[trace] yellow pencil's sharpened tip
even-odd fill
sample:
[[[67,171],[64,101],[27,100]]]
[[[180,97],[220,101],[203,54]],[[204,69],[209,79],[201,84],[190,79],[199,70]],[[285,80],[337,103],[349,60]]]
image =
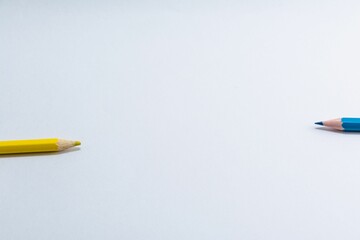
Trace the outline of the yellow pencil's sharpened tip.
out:
[[[79,141],[75,141],[75,146],[77,146],[81,145],[81,142]]]

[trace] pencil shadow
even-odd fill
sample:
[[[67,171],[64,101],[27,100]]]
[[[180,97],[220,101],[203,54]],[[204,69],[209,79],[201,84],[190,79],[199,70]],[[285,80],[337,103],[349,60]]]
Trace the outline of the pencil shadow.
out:
[[[322,127],[316,127],[317,131],[318,130],[329,132],[340,134],[347,135],[360,135],[360,132],[348,132],[339,130],[333,129]]]
[[[58,152],[52,152],[34,153],[26,153],[8,154],[0,155],[0,158],[16,158],[33,157],[37,156],[41,157],[57,155],[68,154],[66,153],[76,152],[81,150],[81,148],[76,148],[76,147],[74,148],[66,149],[66,150]]]

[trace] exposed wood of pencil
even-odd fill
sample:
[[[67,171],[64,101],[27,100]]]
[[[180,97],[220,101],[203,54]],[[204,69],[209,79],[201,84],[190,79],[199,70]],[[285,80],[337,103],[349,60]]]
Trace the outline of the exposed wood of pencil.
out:
[[[21,140],[0,141],[0,154],[7,154],[24,153],[55,152],[62,151],[69,148],[82,144],[78,141],[74,141],[55,138],[50,138],[48,139],[43,139]]]

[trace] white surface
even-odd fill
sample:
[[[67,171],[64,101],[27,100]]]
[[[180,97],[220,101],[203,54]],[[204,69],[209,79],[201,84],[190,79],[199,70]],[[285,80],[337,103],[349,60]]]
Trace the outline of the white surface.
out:
[[[83,144],[80,150],[58,155],[36,155],[0,158],[0,240],[77,239],[197,239],[293,239],[360,239],[360,135],[335,133],[316,129],[312,122],[342,116],[360,116],[359,102],[360,6],[357,2],[332,1],[309,2],[272,1],[248,1],[240,3],[217,1],[130,2],[90,1],[54,1],[49,3],[34,1],[0,1],[0,127],[1,139],[56,137],[81,140]]]

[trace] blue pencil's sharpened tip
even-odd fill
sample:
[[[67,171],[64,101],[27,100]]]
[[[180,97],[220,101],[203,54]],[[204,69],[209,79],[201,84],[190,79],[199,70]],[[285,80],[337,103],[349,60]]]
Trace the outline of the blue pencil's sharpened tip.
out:
[[[323,125],[323,122],[315,122],[315,124],[319,125]]]

